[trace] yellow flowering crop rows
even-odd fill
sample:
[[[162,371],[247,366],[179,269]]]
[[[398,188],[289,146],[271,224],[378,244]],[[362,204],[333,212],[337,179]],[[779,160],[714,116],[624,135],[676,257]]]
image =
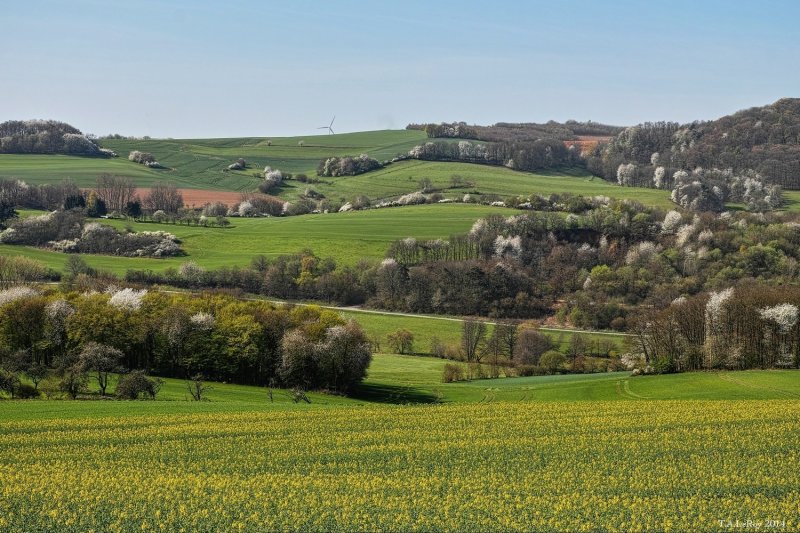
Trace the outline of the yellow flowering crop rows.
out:
[[[691,531],[727,529],[750,520],[751,530],[797,530],[800,526],[800,401],[671,401],[596,403],[509,403],[406,407],[389,406],[343,407],[282,412],[206,413],[87,419],[0,421],[0,530],[118,531],[403,530],[544,530]]]

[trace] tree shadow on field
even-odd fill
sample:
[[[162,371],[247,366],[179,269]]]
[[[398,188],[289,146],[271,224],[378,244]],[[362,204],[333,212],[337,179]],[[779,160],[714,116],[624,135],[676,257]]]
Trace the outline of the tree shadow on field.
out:
[[[440,402],[440,398],[433,394],[425,391],[406,386],[402,386],[380,383],[362,383],[353,393],[351,396],[356,399],[371,402],[393,404],[427,404]]]

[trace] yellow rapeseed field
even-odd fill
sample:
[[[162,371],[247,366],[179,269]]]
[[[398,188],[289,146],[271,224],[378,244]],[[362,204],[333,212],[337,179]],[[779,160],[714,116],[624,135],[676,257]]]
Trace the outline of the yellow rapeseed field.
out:
[[[206,413],[93,418],[0,421],[0,531],[164,531],[357,530],[425,531],[548,530],[684,531],[723,530],[752,521],[750,530],[798,530],[800,521],[800,401],[699,401],[507,403],[461,405],[341,407],[274,412]]]

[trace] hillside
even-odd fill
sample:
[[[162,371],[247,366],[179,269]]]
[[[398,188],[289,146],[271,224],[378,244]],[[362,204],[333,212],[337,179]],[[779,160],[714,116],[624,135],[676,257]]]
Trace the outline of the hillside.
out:
[[[699,167],[706,168],[730,169],[735,173],[753,172],[759,174],[769,183],[777,184],[787,189],[800,189],[800,98],[784,98],[769,105],[743,110],[712,121],[681,124],[670,122],[646,123],[627,128],[606,145],[597,149],[588,161],[590,170],[610,180],[616,180],[620,164],[633,164],[636,168],[630,184],[647,186],[657,166],[665,166],[667,178],[676,170],[691,171]]]
[[[169,180],[181,188],[241,192],[254,191],[263,180],[262,171],[266,165],[296,174],[303,173],[315,178],[317,164],[322,158],[334,155],[357,155],[364,152],[381,161],[403,154],[426,139],[424,132],[411,130],[383,131],[301,137],[171,140],[103,139],[102,146],[119,153],[121,157],[111,159],[49,155],[0,155],[0,179],[19,178],[31,184],[51,183],[69,178],[82,187],[93,187],[97,176],[106,173],[129,177],[140,187],[148,187]],[[576,168],[569,171],[521,172],[506,168],[466,163],[410,160],[400,162],[366,174],[320,179],[320,183],[306,184],[290,179],[276,193],[289,201],[298,199],[308,186],[335,201],[349,200],[358,195],[366,195],[372,200],[383,200],[418,190],[420,179],[430,179],[434,188],[449,197],[459,198],[469,192],[503,197],[534,194],[569,193],[580,195],[601,195],[635,199],[647,204],[668,207],[669,203],[666,193],[641,189],[624,189],[594,178],[584,170]],[[125,156],[133,149],[151,153],[167,169],[154,169],[128,161]],[[248,162],[247,169],[240,171],[228,171],[226,167],[240,156]],[[473,186],[453,185],[453,176],[460,177]]]
[[[20,178],[32,183],[48,183],[69,177],[83,187],[93,187],[97,174],[110,173],[133,178],[139,186],[149,186],[156,182],[169,180],[181,187],[218,190],[241,191],[253,191],[264,176],[260,174],[266,164],[288,172],[313,175],[320,158],[333,155],[355,155],[367,153],[376,158],[385,159],[405,152],[425,138],[422,132],[388,130],[384,131],[302,137],[274,138],[194,139],[188,140],[161,139],[157,140],[103,139],[101,145],[118,153],[121,157],[113,159],[102,159],[48,155],[4,155],[0,156],[0,178]],[[153,169],[128,161],[126,155],[134,150],[152,153],[166,169]],[[227,172],[226,167],[239,157],[247,159],[247,170]],[[253,173],[259,173],[259,178],[253,178]]]
[[[394,240],[411,236],[422,239],[446,238],[452,234],[466,232],[477,219],[493,213],[508,215],[519,211],[504,208],[457,204],[413,206],[332,214],[316,214],[292,217],[252,218],[238,218],[227,228],[203,227],[110,219],[108,223],[121,229],[128,226],[137,231],[163,230],[175,234],[182,242],[187,256],[160,259],[152,258],[136,258],[86,254],[81,255],[92,266],[123,275],[127,269],[149,269],[161,271],[188,261],[193,261],[206,268],[212,269],[229,266],[245,267],[257,254],[272,257],[312,249],[319,257],[331,257],[341,264],[353,265],[361,259],[377,261],[384,257],[389,246]],[[67,259],[65,254],[32,247],[0,244],[0,255],[24,255],[40,261],[61,272]]]

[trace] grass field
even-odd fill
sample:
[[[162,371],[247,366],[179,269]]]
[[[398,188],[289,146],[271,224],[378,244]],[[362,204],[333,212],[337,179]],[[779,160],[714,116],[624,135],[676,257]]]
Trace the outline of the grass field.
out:
[[[290,403],[279,390],[270,404],[265,389],[215,384],[208,403],[181,401],[181,381],[169,380],[156,402],[0,401],[0,528],[5,530],[114,531],[152,530],[417,530],[642,530],[676,531],[725,530],[719,521],[777,520],[782,530],[797,530],[800,510],[800,424],[796,416],[800,389],[797,371],[686,374],[629,378],[624,374],[518,378],[447,384],[437,382],[441,361],[409,357],[377,356],[360,399],[313,396],[311,405]],[[405,401],[438,401],[437,405],[387,405]]]
[[[380,131],[303,137],[273,138],[269,147],[265,138],[205,139],[174,140],[168,139],[142,141],[106,140],[102,144],[120,153],[120,158],[108,159],[39,155],[0,155],[0,178],[19,178],[31,183],[49,183],[69,178],[84,187],[93,187],[98,174],[109,173],[131,177],[142,188],[160,181],[172,181],[179,187],[243,192],[255,190],[262,178],[253,176],[267,165],[289,172],[314,176],[319,159],[334,155],[355,155],[366,153],[382,161],[404,153],[427,138],[423,132],[403,130]],[[497,167],[457,163],[404,161],[364,175],[324,179],[323,183],[307,185],[288,180],[278,194],[290,200],[299,197],[309,185],[333,200],[349,200],[358,195],[366,195],[373,199],[387,199],[417,190],[420,179],[428,178],[449,197],[461,196],[468,191],[508,196],[570,192],[579,195],[602,195],[636,199],[646,204],[669,207],[668,192],[649,189],[622,188],[577,169],[569,173],[548,172],[533,174]],[[132,149],[150,152],[169,169],[153,170],[128,161],[126,156]],[[459,175],[476,186],[468,189],[449,189],[452,175]],[[238,157],[244,157],[251,165],[245,171],[222,171]]]
[[[386,341],[387,335],[399,329],[406,329],[414,333],[414,353],[429,355],[431,351],[431,342],[434,337],[445,343],[453,343],[457,344],[460,340],[462,325],[461,319],[440,316],[406,315],[349,310],[338,310],[342,315],[358,322],[373,341],[378,341],[382,349],[388,350],[388,346]],[[605,347],[610,344],[617,353],[622,353],[625,334],[605,333],[580,333],[588,343]],[[542,328],[541,331],[549,335],[561,350],[565,352],[573,333],[568,331],[559,331]],[[490,324],[487,334],[491,335],[492,327]]]
[[[326,183],[310,185],[316,190],[333,199],[349,199],[358,194],[365,194],[372,198],[387,199],[419,189],[418,184],[422,178],[430,179],[434,188],[441,191],[448,197],[459,198],[468,192],[498,195],[502,197],[537,194],[569,193],[581,196],[592,196],[601,195],[623,199],[633,199],[645,204],[669,209],[671,205],[668,191],[629,187],[620,187],[577,168],[569,172],[547,172],[533,173],[519,172],[506,168],[464,163],[416,161],[403,161],[370,173],[337,178],[326,178]],[[451,179],[456,174],[475,185],[468,188],[451,189]],[[287,182],[302,193],[306,186],[296,182]],[[288,196],[297,194],[289,191]]]
[[[93,187],[97,175],[106,172],[131,177],[143,188],[159,181],[169,180],[181,187],[192,188],[243,191],[255,190],[260,180],[252,176],[253,172],[261,172],[267,164],[288,172],[313,175],[320,158],[336,155],[357,155],[364,152],[383,161],[408,150],[426,138],[421,131],[387,130],[370,132],[271,139],[272,146],[267,146],[267,138],[244,138],[218,139],[105,140],[103,146],[115,150],[121,157],[109,159],[40,155],[0,155],[0,177],[16,177],[32,183],[48,183],[69,177],[82,186]],[[165,170],[153,170],[127,160],[127,155],[132,149],[153,153],[161,164],[170,168]],[[224,172],[228,165],[241,156],[249,162],[249,169],[237,172]],[[304,147],[297,146],[302,139]]]
[[[137,231],[163,230],[176,234],[188,256],[165,259],[131,258],[97,255],[83,255],[89,265],[119,274],[129,269],[149,269],[160,271],[191,260],[207,268],[216,268],[222,266],[247,266],[256,255],[274,256],[295,253],[308,248],[321,257],[332,257],[342,264],[355,264],[361,258],[376,260],[384,258],[390,243],[397,239],[411,236],[422,239],[440,238],[468,231],[476,219],[495,213],[509,216],[518,212],[508,209],[474,205],[435,204],[428,205],[280,218],[235,218],[229,228],[213,228],[149,223],[130,223],[126,221],[112,220],[107,222],[118,227],[130,226]],[[0,255],[24,255],[38,260],[57,270],[62,270],[68,256],[56,252],[11,245],[0,245]]]

